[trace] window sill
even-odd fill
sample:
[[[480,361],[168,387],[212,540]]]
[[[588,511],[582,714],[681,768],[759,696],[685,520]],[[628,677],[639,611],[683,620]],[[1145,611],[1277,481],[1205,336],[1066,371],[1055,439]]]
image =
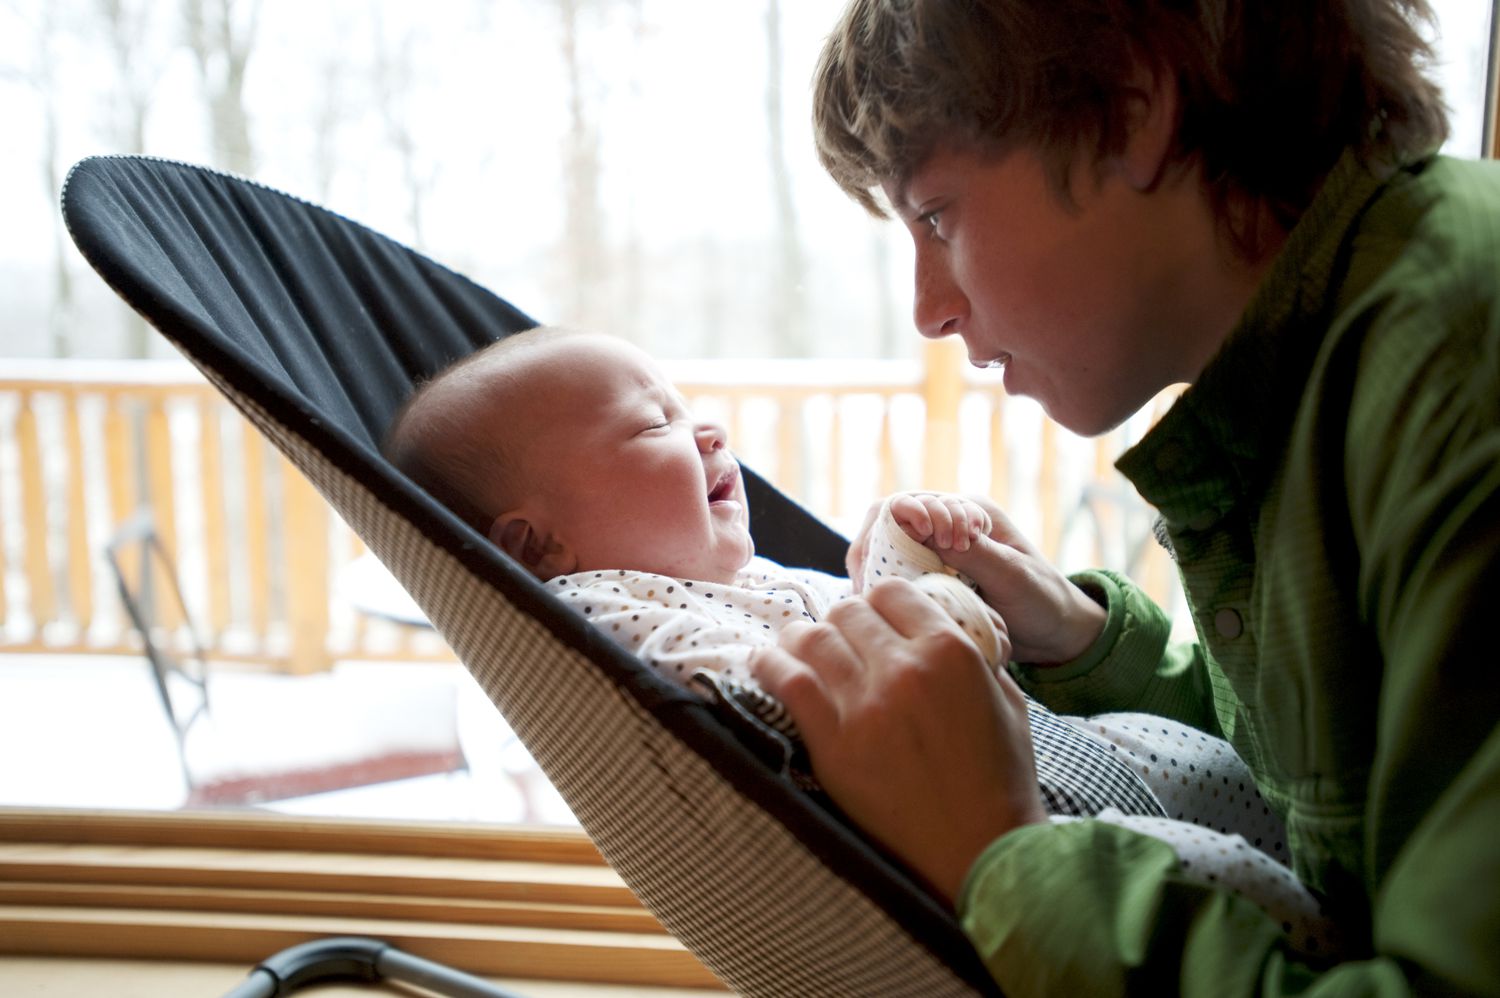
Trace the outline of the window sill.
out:
[[[382,938],[413,954],[483,976],[596,984],[723,990],[718,980],[647,913],[580,831],[565,829],[295,818],[251,812],[122,812],[4,809],[0,811],[0,978],[28,971],[38,957],[87,957],[103,960],[186,962],[238,965],[241,978],[258,961],[296,943],[333,934]]]

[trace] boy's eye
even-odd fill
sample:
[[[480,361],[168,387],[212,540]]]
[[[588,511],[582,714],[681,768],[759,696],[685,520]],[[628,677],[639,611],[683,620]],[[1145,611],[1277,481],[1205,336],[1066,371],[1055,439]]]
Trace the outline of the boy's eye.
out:
[[[919,224],[927,228],[933,233],[937,233],[942,212],[939,208],[919,215],[918,220]]]

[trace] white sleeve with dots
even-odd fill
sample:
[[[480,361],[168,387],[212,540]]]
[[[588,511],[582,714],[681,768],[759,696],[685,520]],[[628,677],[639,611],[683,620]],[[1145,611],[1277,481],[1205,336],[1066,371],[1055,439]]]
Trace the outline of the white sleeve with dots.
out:
[[[819,573],[772,571],[774,564],[757,559],[735,585],[715,584],[626,570],[577,573],[548,580],[547,586],[552,593],[669,680],[685,685],[697,669],[705,668],[749,684],[746,663],[753,649],[774,643],[780,630],[790,621],[820,618],[829,600],[841,594],[841,586],[831,577],[813,578]]]
[[[905,533],[891,512],[891,499],[887,498],[870,533],[868,550],[863,567],[863,584],[867,587],[884,578],[897,577],[912,581],[952,616],[964,632],[976,645],[992,670],[1006,665],[1005,626],[998,614],[988,606],[964,577],[944,564],[936,553]]]
[[[1226,741],[1162,717],[1137,713],[1110,713],[1087,718],[1063,717],[1065,721],[1109,747],[1144,780],[1163,805],[1167,818],[1126,815],[1112,808],[1094,817],[1167,842],[1177,854],[1183,879],[1236,894],[1255,904],[1280,924],[1294,947],[1310,955],[1333,957],[1343,948],[1335,923],[1325,915],[1316,897],[1297,879],[1290,867],[1283,822],[1258,792],[1249,768]]]

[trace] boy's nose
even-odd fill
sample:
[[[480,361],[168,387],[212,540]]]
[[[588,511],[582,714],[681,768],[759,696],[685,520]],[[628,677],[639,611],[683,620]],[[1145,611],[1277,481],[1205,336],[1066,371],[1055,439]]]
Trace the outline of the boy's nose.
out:
[[[724,428],[716,422],[702,421],[697,424],[695,434],[700,451],[704,453],[708,453],[726,447],[727,434]]]
[[[934,339],[960,333],[960,325],[969,315],[969,303],[953,277],[947,261],[939,257],[935,251],[919,247],[917,253],[913,310],[915,325],[922,336]]]

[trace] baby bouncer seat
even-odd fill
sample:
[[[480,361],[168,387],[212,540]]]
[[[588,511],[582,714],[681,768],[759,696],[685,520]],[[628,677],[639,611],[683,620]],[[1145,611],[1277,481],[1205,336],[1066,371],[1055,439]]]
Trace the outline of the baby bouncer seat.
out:
[[[298,467],[405,587],[495,704],[606,859],[663,925],[736,992],[758,995],[994,995],[996,988],[953,918],[910,874],[736,735],[717,708],[665,681],[548,594],[534,578],[384,460],[377,444],[414,384],[495,339],[537,324],[526,313],[458,274],[339,215],[250,181],[192,165],[140,157],[99,157],[75,165],[63,191],[63,216],[82,254],[117,294],[172,343]],[[841,573],[845,540],[746,468],[756,548],[779,562]]]

